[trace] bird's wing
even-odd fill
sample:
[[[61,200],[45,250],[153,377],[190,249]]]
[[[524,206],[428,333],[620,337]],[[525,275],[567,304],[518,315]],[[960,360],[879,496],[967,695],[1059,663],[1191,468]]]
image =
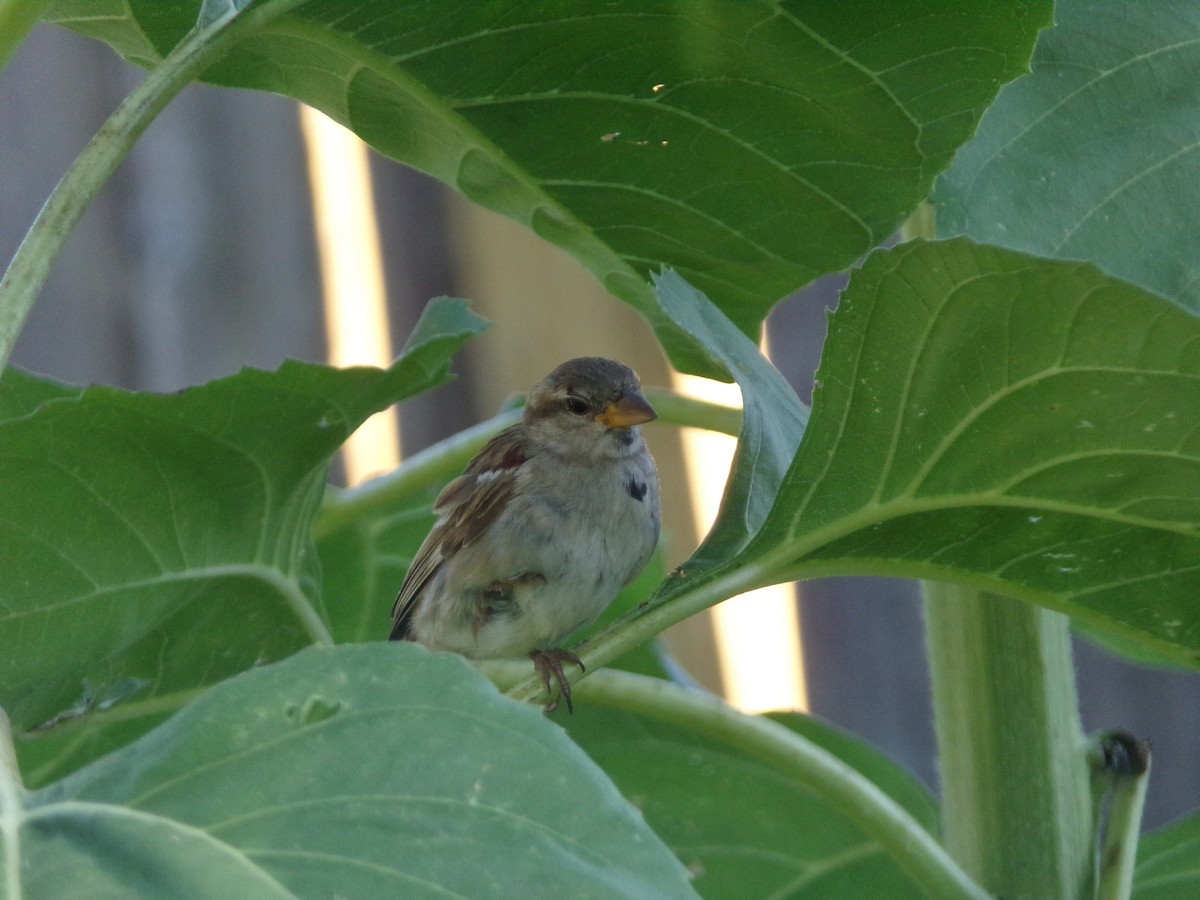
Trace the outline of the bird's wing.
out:
[[[496,520],[515,491],[517,470],[530,456],[523,427],[518,425],[503,431],[490,441],[470,463],[463,475],[450,482],[439,495],[432,510],[440,517],[417,552],[393,605],[391,640],[407,639],[417,599],[447,558],[485,532]]]

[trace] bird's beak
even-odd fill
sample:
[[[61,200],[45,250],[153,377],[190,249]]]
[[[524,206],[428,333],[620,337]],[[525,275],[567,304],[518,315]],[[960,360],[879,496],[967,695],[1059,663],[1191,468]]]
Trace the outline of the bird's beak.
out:
[[[594,417],[595,421],[599,422],[608,428],[623,428],[648,422],[658,418],[656,413],[642,395],[635,391],[622,396],[619,400],[609,403],[602,413]]]

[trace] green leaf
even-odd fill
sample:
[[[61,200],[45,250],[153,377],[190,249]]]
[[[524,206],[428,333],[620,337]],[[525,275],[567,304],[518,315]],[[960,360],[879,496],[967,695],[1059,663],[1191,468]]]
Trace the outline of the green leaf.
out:
[[[648,314],[674,359],[686,368],[713,371],[707,348],[687,340],[659,311],[647,283],[649,273],[666,263],[707,293],[744,332],[754,335],[773,302],[823,273],[844,268],[894,230],[973,131],[1001,85],[1025,71],[1038,29],[1050,23],[1050,0],[994,0],[965,6],[955,0],[897,0],[870,10],[812,0],[693,4],[596,0],[553,4],[483,4],[470,0],[393,4],[326,0],[306,3],[249,34],[205,75],[216,83],[275,91],[319,107],[390,156],[451,184],[477,203],[508,215],[574,255],[613,293]],[[59,0],[50,19],[106,41],[135,62],[150,66],[190,32],[200,3],[135,2],[98,15],[95,0]]]
[[[1190,2],[1143,3],[1136,0],[1064,0],[1056,5],[1056,26],[1042,35],[1033,59],[1033,74],[1007,85],[984,118],[977,137],[962,149],[937,186],[939,236],[964,233],[978,240],[1044,255],[1093,261],[1107,271],[1200,310],[1200,266],[1190,228],[1171,225],[1194,220],[1200,204],[1200,160],[1192,150],[1200,139],[1200,81],[1194,75],[1200,63],[1200,7]]]
[[[941,243],[911,243],[872,255],[854,277],[833,319],[818,378],[810,427],[770,518],[744,556],[777,580],[859,572],[947,579],[1044,604],[1194,666],[1200,656],[1200,443],[1194,417],[1200,406],[1200,321],[1167,301],[1104,275],[1090,265],[1040,259],[958,240]]]
[[[130,680],[129,687],[141,689],[130,694],[113,693],[121,701],[80,702],[76,709],[61,715],[55,727],[18,735],[16,747],[25,783],[31,787],[41,787],[67,775],[105,754],[121,749],[162,722],[199,693],[200,689],[182,691],[144,699],[139,695],[145,688],[145,680]]]
[[[146,713],[160,713],[164,702],[265,660],[279,658],[310,642],[329,640],[308,529],[324,487],[328,459],[370,413],[445,380],[449,356],[484,324],[459,301],[432,301],[401,358],[388,370],[360,368],[341,371],[291,361],[274,373],[251,370],[170,396],[134,394],[103,387],[89,388],[77,397],[46,402],[25,417],[0,423],[0,556],[6,563],[0,598],[0,701],[19,730],[119,704],[131,716],[130,704],[145,704]]]
[[[505,700],[460,658],[411,645],[380,644],[314,649],[225,681],[132,745],[41,791],[0,790],[1,858],[19,861],[23,896],[262,897],[436,897],[455,896],[694,897],[682,867],[601,772],[540,711]]]
[[[1200,867],[1196,864],[1200,856],[1200,814],[1174,823],[1143,838],[1139,844],[1132,896],[1135,900],[1191,900],[1200,894]]]
[[[796,780],[743,752],[732,735],[727,741],[714,740],[667,721],[589,702],[581,704],[565,724],[569,734],[609,776],[695,876],[695,888],[707,899],[785,896],[918,898],[926,896],[885,852],[837,809]],[[876,751],[815,720],[794,714],[773,717],[847,761],[931,828],[936,818],[932,799],[921,785]]]

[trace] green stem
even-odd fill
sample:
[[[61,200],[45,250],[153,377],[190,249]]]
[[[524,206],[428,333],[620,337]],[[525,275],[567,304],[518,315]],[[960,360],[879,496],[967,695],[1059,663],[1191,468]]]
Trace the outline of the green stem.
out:
[[[996,896],[1082,898],[1092,890],[1092,819],[1088,761],[1078,715],[1068,618],[1028,603],[955,586],[927,583],[925,609],[943,797],[943,833],[947,849],[968,874]]]
[[[352,489],[328,492],[313,526],[314,538],[321,539],[350,526],[365,517],[385,511],[417,493],[461,473],[471,458],[499,431],[520,421],[520,408],[505,410],[492,418],[452,436],[412,456],[393,472]],[[663,422],[686,426],[699,427],[734,435],[738,433],[741,421],[741,410],[699,400],[669,390],[649,388],[645,393]]]
[[[682,426],[695,427],[737,437],[740,432],[742,421],[742,409],[697,399],[669,389],[649,387],[645,389],[644,394],[663,422]]]
[[[1092,753],[1096,781],[1104,787],[1096,801],[1096,806],[1107,807],[1100,832],[1102,836],[1098,853],[1097,900],[1130,900],[1141,822],[1150,768],[1150,750],[1148,745],[1125,733],[1116,732],[1100,736]]]
[[[1148,778],[1144,776],[1119,783],[1110,798],[1110,804],[1104,839],[1100,852],[1099,887],[1096,896],[1098,900],[1128,900],[1132,895],[1133,878]]]
[[[7,898],[18,898],[22,896],[21,866],[23,861],[20,853],[22,844],[19,832],[22,812],[24,790],[12,737],[10,720],[4,710],[0,707],[0,894]]]
[[[925,583],[925,612],[942,787],[944,840],[949,851],[967,873],[995,896],[1076,899],[1092,890],[1091,856],[1093,829],[1089,772],[1078,711],[1067,617],[1027,603],[956,586]],[[937,239],[934,205],[923,202],[901,229],[903,239]]]
[[[931,898],[981,898],[986,896],[951,859],[937,841],[885,792],[851,766],[782,725],[764,717],[744,715],[713,696],[683,688],[658,679],[607,669],[586,680],[574,693],[579,701],[594,705],[607,706],[676,725],[732,747],[786,775],[829,803],[877,842]]]
[[[19,787],[23,786],[12,734],[10,721],[4,709],[0,706],[0,783],[5,783]]]
[[[46,9],[50,4],[50,0],[0,0],[0,72],[4,69],[23,42],[28,33],[39,20]]]
[[[237,15],[224,17],[192,31],[126,98],[87,145],[52,192],[14,256],[0,284],[0,371],[6,366],[14,344],[54,262],[79,219],[146,127],[179,91],[250,32],[299,5],[306,0],[268,0]]]

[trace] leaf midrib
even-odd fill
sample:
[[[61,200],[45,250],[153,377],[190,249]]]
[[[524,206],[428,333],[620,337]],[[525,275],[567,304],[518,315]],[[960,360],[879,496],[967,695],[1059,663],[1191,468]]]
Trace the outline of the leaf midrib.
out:
[[[34,617],[62,611],[81,603],[86,603],[111,594],[151,587],[221,578],[248,578],[255,579],[274,589],[314,642],[331,645],[333,641],[320,615],[299,586],[298,581],[277,568],[263,564],[247,563],[195,567],[179,571],[170,571],[148,578],[102,586],[95,590],[51,603],[45,603],[33,608],[9,613],[0,618],[0,622],[6,623],[29,617]]]
[[[1036,514],[1049,513],[1080,517],[1172,533],[1200,541],[1195,525],[1178,524],[1123,514],[1082,504],[1039,498],[1006,495],[988,491],[968,494],[939,495],[925,499],[908,494],[877,504],[871,504],[808,532],[790,532],[781,546],[793,548],[789,556],[796,561],[829,544],[879,524],[910,515],[976,507],[998,507],[1026,510]]]
[[[72,799],[56,801],[46,805],[23,809],[17,824],[51,820],[64,815],[76,818],[83,815],[114,819],[125,819],[170,832],[182,832],[191,838],[200,840],[214,848],[262,881],[265,888],[269,888],[278,896],[292,898],[296,896],[259,866],[253,864],[248,855],[239,849],[216,839],[205,831],[175,819],[124,806]],[[20,897],[20,892],[10,896]]]

